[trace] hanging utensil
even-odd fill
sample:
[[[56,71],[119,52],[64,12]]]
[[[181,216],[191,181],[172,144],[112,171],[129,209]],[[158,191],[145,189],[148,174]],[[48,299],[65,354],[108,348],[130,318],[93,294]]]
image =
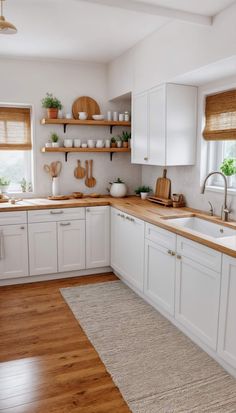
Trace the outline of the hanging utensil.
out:
[[[94,178],[92,172],[93,174],[93,160],[90,160],[89,163],[90,172],[89,173],[88,183],[88,187],[94,187],[96,184],[96,179]]]
[[[85,176],[85,168],[82,167],[81,164],[80,160],[77,160],[78,165],[75,169],[74,171],[74,175],[76,179],[83,179]]]

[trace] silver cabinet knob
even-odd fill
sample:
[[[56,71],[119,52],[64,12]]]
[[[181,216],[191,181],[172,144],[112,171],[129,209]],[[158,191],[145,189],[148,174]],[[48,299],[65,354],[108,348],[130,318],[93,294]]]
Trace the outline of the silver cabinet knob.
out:
[[[176,258],[180,260],[182,259],[181,255],[177,254]]]
[[[26,228],[23,226],[21,226],[20,229],[23,230]]]
[[[144,157],[144,160],[147,161],[148,161],[148,157]]]

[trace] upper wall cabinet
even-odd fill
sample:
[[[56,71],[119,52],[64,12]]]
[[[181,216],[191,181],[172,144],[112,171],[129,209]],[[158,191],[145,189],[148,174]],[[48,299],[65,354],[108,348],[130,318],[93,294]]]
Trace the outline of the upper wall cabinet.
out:
[[[169,166],[186,165],[193,165],[195,161],[196,135],[197,127],[197,87],[172,84],[166,84],[133,97],[132,148],[132,163],[151,165]]]

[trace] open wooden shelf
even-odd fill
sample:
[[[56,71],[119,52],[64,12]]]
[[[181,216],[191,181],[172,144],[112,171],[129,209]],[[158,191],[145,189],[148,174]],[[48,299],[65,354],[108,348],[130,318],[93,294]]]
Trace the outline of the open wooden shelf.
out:
[[[131,152],[131,148],[72,148],[59,147],[57,148],[48,147],[44,147],[40,150],[44,153],[65,153],[65,161],[67,161],[68,153],[82,153],[87,152],[94,153],[92,152],[101,153],[110,153],[110,158],[112,161],[112,157],[113,153],[129,153]]]
[[[120,126],[129,127],[131,126],[131,122],[124,122],[126,121],[121,122],[117,121],[117,122],[113,121],[101,120],[103,121],[87,120],[68,119],[62,118],[64,119],[50,119],[44,118],[40,121],[42,125],[62,125],[64,128],[64,132],[66,132],[66,129],[67,125],[74,125],[81,126],[79,125],[88,126],[109,126],[110,128],[110,133],[112,133],[112,128],[115,126]]]

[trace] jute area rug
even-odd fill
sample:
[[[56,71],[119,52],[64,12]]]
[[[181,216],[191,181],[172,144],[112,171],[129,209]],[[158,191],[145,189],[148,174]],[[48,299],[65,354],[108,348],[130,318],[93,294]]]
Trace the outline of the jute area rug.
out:
[[[61,293],[99,355],[133,413],[232,413],[236,413],[236,380],[224,371],[219,365],[160,314],[120,281],[116,281],[63,289]]]

